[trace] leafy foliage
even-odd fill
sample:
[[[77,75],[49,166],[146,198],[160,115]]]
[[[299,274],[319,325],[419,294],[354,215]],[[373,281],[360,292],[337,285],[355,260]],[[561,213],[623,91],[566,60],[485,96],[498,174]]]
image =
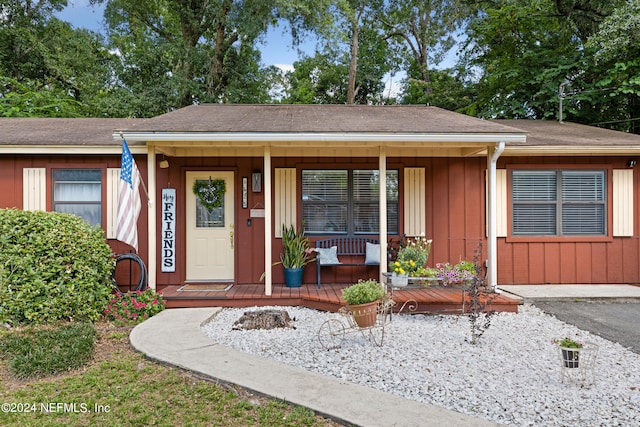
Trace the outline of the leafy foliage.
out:
[[[288,227],[283,224],[282,229],[282,236],[283,252],[280,257],[283,268],[301,268],[314,259],[311,257],[310,240],[304,236],[304,230],[297,231],[293,225]]]
[[[568,337],[564,337],[566,338],[558,339],[554,339],[552,342],[560,347],[567,348],[578,348],[578,349],[583,347],[583,344]]]
[[[111,250],[105,241],[103,229],[89,225],[77,216],[52,212],[28,212],[12,209],[1,209],[0,214],[0,321],[16,324],[29,323],[49,323],[64,319],[96,320],[101,316],[111,292],[110,279],[115,263]]]
[[[365,280],[361,279],[356,283],[341,290],[342,297],[346,304],[353,305],[363,304],[376,301],[382,299],[385,294],[384,288],[379,282],[374,279]]]

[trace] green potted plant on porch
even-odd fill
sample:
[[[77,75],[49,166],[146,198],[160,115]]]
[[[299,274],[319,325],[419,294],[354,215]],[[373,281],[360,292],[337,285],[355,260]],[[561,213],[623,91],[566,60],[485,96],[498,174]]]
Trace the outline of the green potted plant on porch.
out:
[[[309,239],[304,236],[304,231],[298,230],[292,225],[288,227],[284,225],[282,227],[282,236],[283,252],[279,257],[284,268],[285,278],[285,283],[287,287],[300,287],[302,283],[302,279],[305,265],[314,260]]]
[[[379,282],[374,279],[363,280],[361,278],[357,283],[341,290],[343,299],[349,308],[356,323],[359,327],[369,327],[374,325],[376,321],[378,303],[385,297],[385,289]]]

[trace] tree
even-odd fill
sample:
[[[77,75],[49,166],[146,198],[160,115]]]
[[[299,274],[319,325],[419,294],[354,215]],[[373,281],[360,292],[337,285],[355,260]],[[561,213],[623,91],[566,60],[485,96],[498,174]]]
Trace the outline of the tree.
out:
[[[343,50],[340,45],[336,46],[327,45],[322,52],[318,52],[312,57],[305,57],[294,63],[294,70],[287,73],[288,83],[287,97],[284,102],[295,103],[349,104],[349,70],[351,66],[353,57],[350,51]],[[384,75],[388,73],[392,66],[392,59],[388,54],[388,48],[386,42],[379,36],[378,32],[368,27],[363,27],[359,29],[360,34],[358,51],[363,53],[358,62],[353,94],[354,98],[350,103],[365,104],[380,104],[389,102],[384,95],[385,86],[383,80]]]
[[[409,96],[405,96],[405,102],[411,103],[416,102],[422,103],[434,90],[430,73],[430,63],[436,64],[440,63],[443,57],[454,45],[456,32],[467,18],[468,12],[465,4],[458,0],[390,0],[387,5],[383,22],[387,30],[387,38],[394,42],[404,59],[406,65],[408,80],[406,87]],[[417,94],[421,90],[424,96]]]
[[[640,133],[640,126],[638,122],[640,118],[640,0],[632,0],[619,7],[609,16],[604,20],[597,33],[590,37],[586,46],[596,50],[595,56],[596,64],[606,70],[598,82],[599,86],[605,88],[613,88],[609,96],[610,101],[616,100],[625,107],[617,109],[619,117],[611,117],[613,127],[623,130],[629,130],[634,133]]]
[[[615,116],[621,105],[619,101],[607,98],[600,77],[608,71],[594,62],[594,50],[587,47],[584,40],[602,12],[586,13],[589,7],[598,5],[594,2],[585,1],[525,0],[517,3],[508,0],[481,1],[481,8],[468,27],[465,60],[466,69],[477,68],[479,77],[477,81],[478,95],[477,105],[472,106],[481,117],[531,118],[538,119],[562,116],[568,120],[589,124],[603,123]],[[564,102],[562,111],[558,111],[561,97]],[[558,9],[560,2],[563,9]]]
[[[69,24],[52,17],[54,12],[60,10],[66,5],[67,1],[15,1],[3,5],[3,19],[0,23],[0,114],[6,116],[85,116],[91,113],[94,96],[102,89],[109,75],[109,63],[112,56],[104,46],[101,36],[86,30],[73,30]]]

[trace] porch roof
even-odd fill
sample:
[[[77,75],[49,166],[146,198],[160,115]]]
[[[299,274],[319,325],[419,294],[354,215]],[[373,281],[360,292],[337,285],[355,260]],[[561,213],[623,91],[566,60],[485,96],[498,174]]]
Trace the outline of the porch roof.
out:
[[[327,105],[281,104],[252,105],[244,104],[203,104],[190,106],[152,118],[129,128],[122,128],[130,131],[160,133],[181,133],[186,132],[209,133],[235,133],[239,132],[254,133],[415,133],[425,134],[444,133],[470,133],[522,134],[521,130],[435,107],[415,105],[370,106],[364,105]]]
[[[186,107],[148,120],[132,127],[114,132],[113,137],[117,139],[123,136],[129,141],[145,141],[159,153],[180,157],[197,156],[262,156],[266,146],[270,147],[272,156],[353,157],[379,156],[380,147],[386,147],[390,153],[402,151],[402,156],[486,156],[487,149],[500,142],[525,141],[525,133],[518,129],[434,107],[410,105],[376,106],[352,105],[288,105],[204,104]]]

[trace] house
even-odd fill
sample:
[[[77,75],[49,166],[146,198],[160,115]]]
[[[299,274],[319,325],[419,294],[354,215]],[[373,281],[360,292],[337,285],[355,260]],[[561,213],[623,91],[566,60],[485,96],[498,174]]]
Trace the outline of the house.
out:
[[[150,119],[1,119],[0,154],[0,206],[79,213],[90,222],[104,227],[108,241],[117,254],[132,250],[114,238],[122,138],[126,139],[143,179],[150,203],[142,209],[138,225],[140,255],[148,267],[149,286],[159,289],[191,282],[220,282],[261,286],[267,296],[284,282],[282,269],[271,264],[279,260],[281,224],[303,226],[312,241],[334,235],[374,237],[379,240],[382,259],[386,259],[387,245],[405,236],[425,235],[434,241],[428,264],[472,258],[480,241],[489,284],[640,283],[640,249],[637,216],[640,184],[635,166],[640,152],[640,136],[582,125],[542,121],[481,120],[429,106],[264,105],[211,105],[194,105]],[[224,205],[210,211],[200,208],[193,187],[225,182]],[[386,272],[385,262],[378,267],[327,269],[322,282],[349,283],[364,275]],[[315,284],[315,266],[305,269],[304,283]]]

